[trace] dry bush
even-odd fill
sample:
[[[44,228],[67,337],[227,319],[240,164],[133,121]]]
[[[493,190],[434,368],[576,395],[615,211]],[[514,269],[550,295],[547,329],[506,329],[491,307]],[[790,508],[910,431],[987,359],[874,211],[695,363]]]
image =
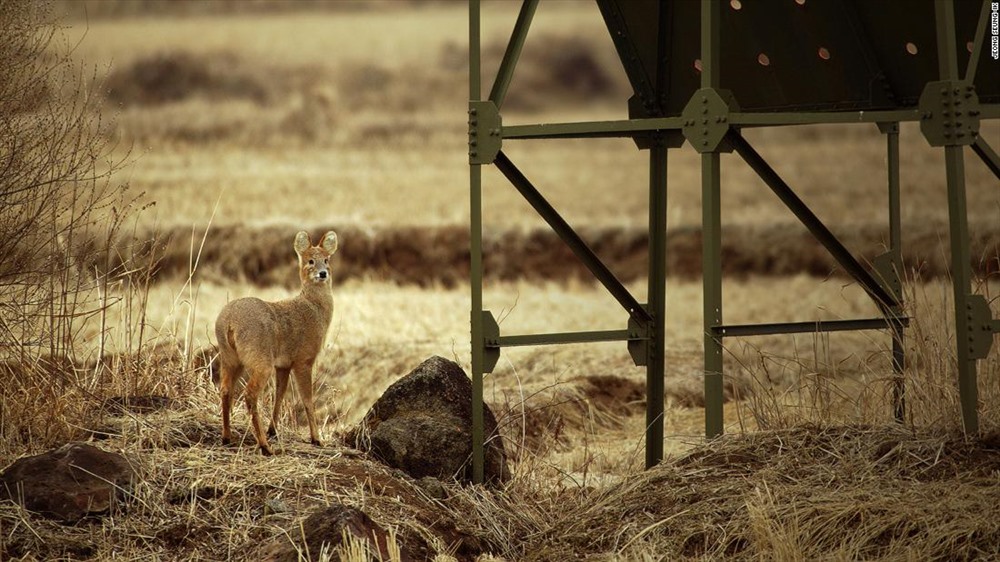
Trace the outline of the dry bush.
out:
[[[0,4],[0,120],[5,128],[0,153],[4,172],[0,177],[0,355],[6,376],[0,377],[0,443],[12,449],[40,447],[62,441],[75,432],[74,426],[103,399],[101,392],[108,387],[119,387],[128,381],[135,391],[149,371],[133,361],[113,367],[99,359],[111,351],[107,311],[116,306],[130,307],[128,327],[136,329],[137,341],[143,341],[144,311],[142,305],[152,269],[148,245],[128,238],[128,221],[137,209],[126,196],[126,186],[113,184],[110,178],[123,162],[110,156],[113,149],[103,129],[107,127],[92,92],[83,87],[83,71],[72,62],[70,49],[62,44],[44,3],[17,1]],[[133,357],[138,348],[127,347],[123,351]]]

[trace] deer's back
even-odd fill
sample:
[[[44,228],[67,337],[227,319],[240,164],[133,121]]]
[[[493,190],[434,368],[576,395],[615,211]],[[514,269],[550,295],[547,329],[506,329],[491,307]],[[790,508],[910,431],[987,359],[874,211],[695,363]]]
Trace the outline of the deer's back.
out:
[[[216,323],[216,335],[223,359],[242,364],[251,356],[268,360],[278,367],[290,367],[296,362],[314,359],[322,346],[330,318],[323,319],[324,314],[302,301],[294,299],[276,302],[267,302],[254,297],[245,297],[230,302],[221,311]]]

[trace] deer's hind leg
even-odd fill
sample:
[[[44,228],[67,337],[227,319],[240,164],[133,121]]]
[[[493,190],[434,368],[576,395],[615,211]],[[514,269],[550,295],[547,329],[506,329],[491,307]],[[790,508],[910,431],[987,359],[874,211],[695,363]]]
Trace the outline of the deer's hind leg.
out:
[[[261,421],[258,405],[259,394],[274,371],[273,364],[269,362],[257,361],[246,365],[249,377],[244,391],[246,403],[251,417],[251,427],[262,453],[266,456],[274,455],[269,443]]]
[[[275,437],[281,407],[288,385],[290,368],[276,368],[276,379],[275,392],[272,418],[267,433],[267,437]]]
[[[318,446],[322,446],[318,432],[317,423],[315,417],[315,409],[313,397],[312,374],[313,362],[308,362],[294,366],[295,378],[301,399],[306,412],[310,433],[310,440],[313,445]]]
[[[227,445],[232,444],[231,421],[231,413],[233,393],[233,387],[236,381],[238,381],[243,371],[242,365],[223,362],[220,362],[221,367],[220,386],[220,393],[222,413],[222,444]]]

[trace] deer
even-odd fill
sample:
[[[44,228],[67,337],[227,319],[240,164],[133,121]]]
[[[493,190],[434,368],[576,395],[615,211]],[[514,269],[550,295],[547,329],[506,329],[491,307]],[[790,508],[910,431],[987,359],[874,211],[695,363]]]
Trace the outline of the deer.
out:
[[[328,231],[314,247],[307,232],[301,231],[296,234],[293,247],[298,257],[298,270],[301,286],[300,294],[284,300],[269,302],[253,297],[243,297],[227,303],[219,313],[215,326],[221,371],[220,388],[222,415],[222,439],[224,446],[232,443],[230,420],[234,383],[245,377],[244,398],[251,417],[251,427],[262,455],[269,456],[274,453],[267,437],[276,437],[279,414],[291,373],[294,373],[300,397],[307,414],[311,444],[322,447],[318,432],[313,398],[312,373],[315,361],[324,344],[334,308],[331,274],[329,260],[339,247],[336,232]],[[269,427],[265,435],[258,409],[258,395],[272,376],[276,377],[273,411]]]

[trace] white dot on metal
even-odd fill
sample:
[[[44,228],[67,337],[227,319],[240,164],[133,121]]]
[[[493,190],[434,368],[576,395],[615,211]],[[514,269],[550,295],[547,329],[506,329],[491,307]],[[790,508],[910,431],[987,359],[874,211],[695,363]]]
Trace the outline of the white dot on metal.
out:
[[[760,53],[757,58],[757,61],[760,65],[765,66],[769,66],[770,62],[769,58],[766,54],[762,53]]]
[[[905,44],[905,51],[911,55],[915,55],[918,53],[918,49],[916,45],[911,42],[909,42]]]
[[[824,47],[820,47],[818,51],[818,55],[821,59],[825,60],[829,60],[831,57],[830,51],[826,48]]]

